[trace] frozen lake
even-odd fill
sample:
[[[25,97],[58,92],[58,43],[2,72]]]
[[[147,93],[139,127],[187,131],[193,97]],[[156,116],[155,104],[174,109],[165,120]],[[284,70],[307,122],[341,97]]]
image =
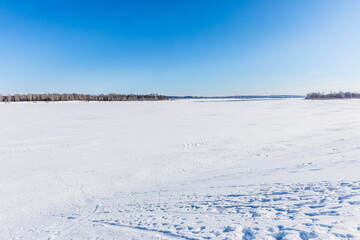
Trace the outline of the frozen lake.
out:
[[[309,101],[300,99],[266,101],[183,100],[158,102],[104,102],[22,103],[0,104],[0,239],[224,239],[360,239],[360,100]]]

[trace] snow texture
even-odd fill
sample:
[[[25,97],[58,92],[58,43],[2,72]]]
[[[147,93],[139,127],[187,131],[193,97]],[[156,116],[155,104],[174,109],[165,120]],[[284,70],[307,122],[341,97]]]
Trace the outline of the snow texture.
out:
[[[301,239],[360,239],[360,100],[312,101],[291,99],[287,100],[187,100],[156,102],[111,102],[22,103],[0,104],[0,239],[226,239]]]

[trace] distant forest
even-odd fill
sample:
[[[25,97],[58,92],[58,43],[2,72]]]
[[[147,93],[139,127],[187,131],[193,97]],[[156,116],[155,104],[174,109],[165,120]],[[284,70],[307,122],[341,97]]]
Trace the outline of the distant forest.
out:
[[[306,99],[357,99],[355,98],[359,99],[360,97],[360,93],[348,92],[342,92],[325,94],[323,93],[316,93],[315,92],[307,94]]]
[[[119,94],[101,94],[97,95],[85,94],[74,94],[76,93],[68,94],[63,94],[50,93],[46,94],[17,94],[5,96],[0,95],[0,102],[34,102],[41,101],[45,102],[66,101],[151,101],[166,100],[170,99],[166,96],[154,94],[142,95],[137,95],[131,94],[127,95]]]
[[[303,98],[306,96],[300,95],[238,95],[234,96],[212,96],[208,97],[202,96],[169,96],[170,99],[250,99],[269,98],[274,98],[278,99],[287,98]]]

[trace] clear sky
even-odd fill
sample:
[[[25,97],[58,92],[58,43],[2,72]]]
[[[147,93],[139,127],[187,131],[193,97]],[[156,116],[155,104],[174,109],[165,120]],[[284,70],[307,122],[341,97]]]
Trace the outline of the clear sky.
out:
[[[360,1],[356,0],[189,0],[125,0],[0,0],[0,94],[19,93],[67,92],[88,93],[156,93],[170,95],[205,95],[266,94],[305,94],[312,91],[360,91]]]

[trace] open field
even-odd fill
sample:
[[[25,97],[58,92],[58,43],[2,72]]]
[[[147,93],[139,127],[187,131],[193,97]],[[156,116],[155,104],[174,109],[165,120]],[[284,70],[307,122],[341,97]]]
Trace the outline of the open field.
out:
[[[284,100],[187,100],[156,102],[108,102],[20,103],[0,104],[0,239],[206,239],[360,239],[360,100],[307,101],[298,99]]]

